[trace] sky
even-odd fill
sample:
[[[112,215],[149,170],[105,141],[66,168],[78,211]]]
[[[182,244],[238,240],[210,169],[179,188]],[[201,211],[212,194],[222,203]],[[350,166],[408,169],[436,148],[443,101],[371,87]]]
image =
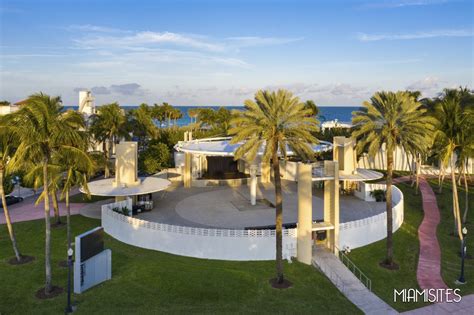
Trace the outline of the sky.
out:
[[[444,88],[460,86],[474,87],[474,0],[394,0],[272,1],[268,0],[214,1],[75,0],[0,0],[0,99],[16,102],[38,91],[61,96],[65,105],[78,105],[78,90],[91,89],[98,105],[116,101],[123,105],[166,102],[176,105],[241,105],[259,89],[289,89],[303,100],[312,99],[319,105],[359,105],[378,90],[420,90],[426,97],[434,96]]]

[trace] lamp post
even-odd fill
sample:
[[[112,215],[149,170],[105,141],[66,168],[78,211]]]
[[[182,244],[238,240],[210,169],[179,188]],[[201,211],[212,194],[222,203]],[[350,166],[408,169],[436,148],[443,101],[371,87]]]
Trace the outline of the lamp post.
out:
[[[466,282],[464,275],[464,264],[466,253],[466,243],[467,229],[465,226],[462,230],[463,238],[462,242],[461,255],[462,259],[461,266],[461,274],[459,278],[456,282],[458,284],[465,284]]]
[[[74,309],[71,304],[71,275],[72,259],[74,251],[73,250],[71,247],[69,247],[67,252],[68,258],[68,269],[67,288],[67,306],[65,310],[65,312],[66,314],[71,313],[75,310]]]

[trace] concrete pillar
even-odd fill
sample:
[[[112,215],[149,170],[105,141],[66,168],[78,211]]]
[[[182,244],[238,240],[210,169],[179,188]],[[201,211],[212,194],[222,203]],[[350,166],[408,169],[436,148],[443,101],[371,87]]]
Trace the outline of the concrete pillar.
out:
[[[261,165],[261,182],[264,183],[270,183],[270,164],[266,162],[262,162]]]
[[[127,187],[139,185],[139,181],[137,176],[138,158],[137,146],[137,142],[126,141],[120,143],[116,145],[115,177],[113,184],[116,187],[127,186]]]
[[[192,141],[193,139],[193,135],[192,131],[189,131],[188,134],[188,141]]]
[[[251,205],[256,205],[257,184],[257,165],[253,164],[250,167],[250,199]]]
[[[339,241],[339,171],[339,166],[337,161],[324,161],[324,171],[325,175],[334,177],[334,179],[324,181],[324,221],[329,223],[334,226],[334,229],[327,231],[327,247],[336,254],[338,254],[337,248]]]
[[[192,175],[192,154],[190,153],[185,153],[185,160],[183,172],[183,183],[185,188],[189,188],[191,187]]]
[[[118,202],[126,200],[127,197],[125,196],[115,196],[115,202]]]
[[[184,139],[183,139],[186,143],[188,140],[188,131],[185,131],[184,134]]]
[[[311,164],[305,164],[300,162],[298,165],[298,181],[297,185],[298,193],[298,213],[297,236],[297,259],[301,262],[310,265],[312,260],[312,168]]]

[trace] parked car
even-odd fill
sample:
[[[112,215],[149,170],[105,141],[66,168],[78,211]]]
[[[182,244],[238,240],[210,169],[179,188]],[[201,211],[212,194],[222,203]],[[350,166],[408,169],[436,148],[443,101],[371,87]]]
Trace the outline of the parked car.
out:
[[[6,202],[7,206],[18,203],[22,201],[23,201],[23,199],[22,197],[12,196],[6,196]],[[3,204],[4,203],[0,202],[0,208],[3,208]]]

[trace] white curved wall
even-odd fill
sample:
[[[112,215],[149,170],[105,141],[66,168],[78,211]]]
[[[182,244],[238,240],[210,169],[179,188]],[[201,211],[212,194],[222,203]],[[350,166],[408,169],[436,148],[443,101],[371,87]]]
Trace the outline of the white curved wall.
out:
[[[275,260],[275,230],[235,230],[213,229],[195,228],[156,223],[125,216],[107,209],[102,209],[102,225],[108,234],[125,243],[143,248],[157,250],[178,255],[200,258],[227,260]],[[283,257],[287,259],[296,255],[296,229],[286,229],[283,234]]]
[[[243,261],[254,260],[275,260],[275,230],[241,230],[196,228],[171,225],[146,221],[122,215],[113,211],[108,207],[102,207],[102,225],[107,233],[118,240],[131,245],[148,249],[157,250],[178,255],[200,258]],[[339,248],[346,246],[355,248],[375,242],[386,237],[386,212],[369,218],[340,224]],[[287,259],[296,256],[296,243],[297,229],[285,229],[283,235],[283,257]],[[394,218],[393,229],[397,230],[403,222],[403,196],[400,190],[393,185]]]
[[[364,246],[386,238],[387,230],[386,212],[367,218],[340,224],[339,244],[339,248],[342,249],[347,246],[352,249]],[[393,232],[397,231],[402,224],[404,219],[404,209],[403,194],[396,186],[392,186],[393,220]]]

